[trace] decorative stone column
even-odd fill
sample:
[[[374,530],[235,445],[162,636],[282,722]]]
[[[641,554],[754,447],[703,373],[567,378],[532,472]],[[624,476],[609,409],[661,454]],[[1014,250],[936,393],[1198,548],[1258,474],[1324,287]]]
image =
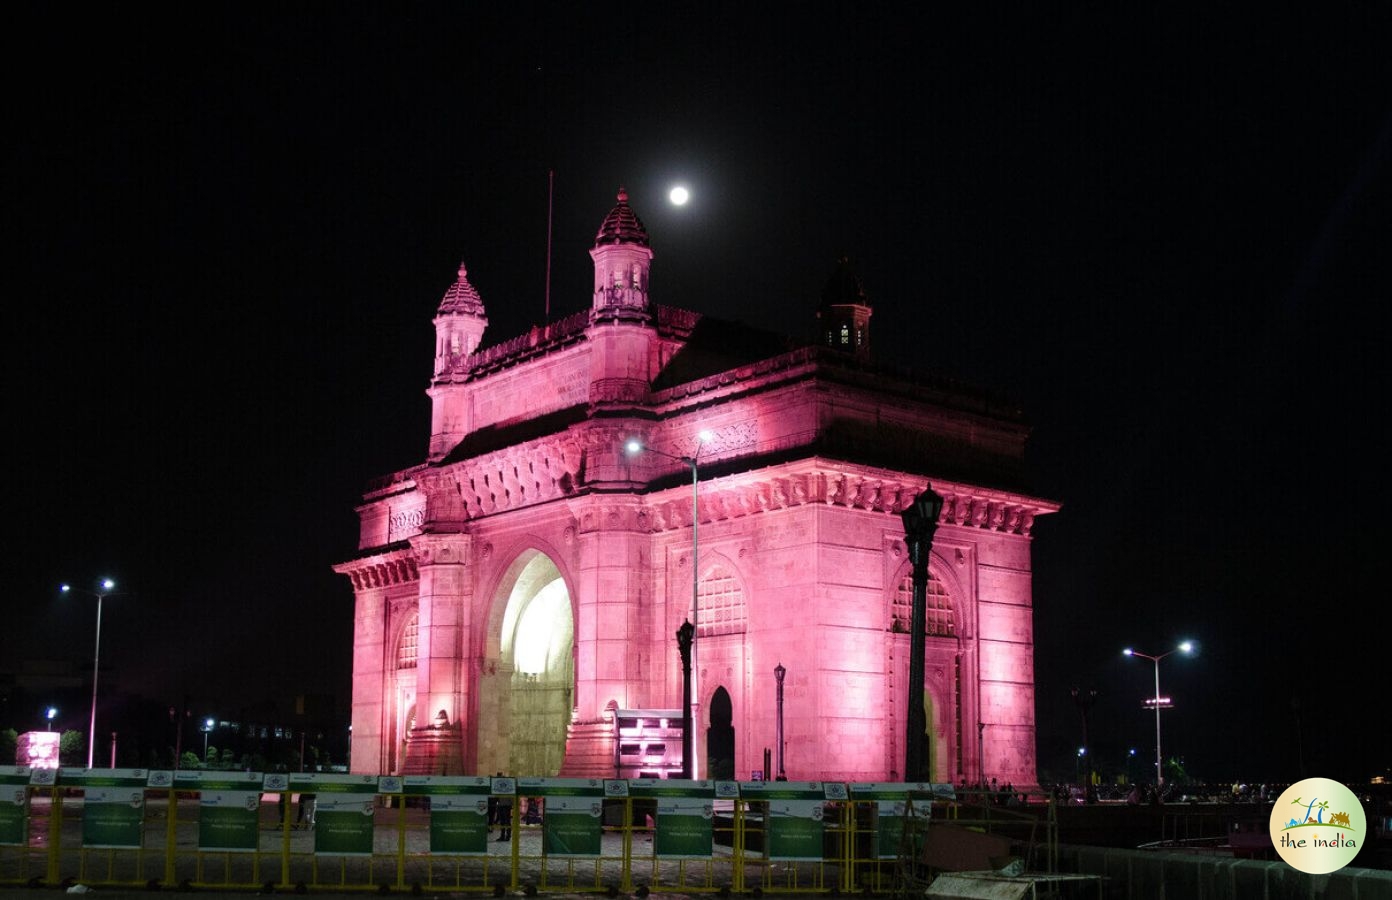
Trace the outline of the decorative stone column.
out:
[[[425,534],[411,539],[412,549],[417,553],[420,576],[419,600],[416,726],[410,730],[403,774],[465,775],[464,771],[464,712],[470,708],[464,655],[469,643],[473,599],[472,536],[465,534]]]

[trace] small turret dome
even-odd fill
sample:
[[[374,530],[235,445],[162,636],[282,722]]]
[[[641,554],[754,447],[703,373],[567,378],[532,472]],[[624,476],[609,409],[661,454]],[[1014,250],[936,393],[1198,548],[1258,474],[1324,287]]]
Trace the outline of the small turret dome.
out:
[[[467,270],[462,260],[458,268],[457,281],[447,289],[441,301],[438,312],[442,314],[459,313],[484,316],[484,308],[480,294],[467,280]]]
[[[597,233],[594,246],[597,247],[608,244],[636,244],[645,247],[649,246],[649,237],[643,224],[628,204],[628,196],[625,189],[621,187],[617,195],[617,204],[604,219]]]

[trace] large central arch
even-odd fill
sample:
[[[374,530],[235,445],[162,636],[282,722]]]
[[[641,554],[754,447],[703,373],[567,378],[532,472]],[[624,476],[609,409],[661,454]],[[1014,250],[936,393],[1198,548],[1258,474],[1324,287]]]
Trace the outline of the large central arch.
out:
[[[570,593],[556,563],[540,550],[524,550],[505,571],[495,595],[490,620],[490,654],[495,661],[480,688],[479,770],[534,776],[555,776],[562,767],[574,695],[574,620]]]

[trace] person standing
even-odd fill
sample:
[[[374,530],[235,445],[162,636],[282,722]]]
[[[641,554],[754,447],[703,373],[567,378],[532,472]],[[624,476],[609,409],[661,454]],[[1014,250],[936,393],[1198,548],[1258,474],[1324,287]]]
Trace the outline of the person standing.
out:
[[[297,809],[297,815],[296,830],[302,827],[306,830],[311,830],[314,824],[315,794],[302,792],[299,796],[299,801]]]
[[[501,830],[496,842],[506,842],[511,840],[512,832],[512,798],[507,796],[501,796],[497,798],[496,816]]]

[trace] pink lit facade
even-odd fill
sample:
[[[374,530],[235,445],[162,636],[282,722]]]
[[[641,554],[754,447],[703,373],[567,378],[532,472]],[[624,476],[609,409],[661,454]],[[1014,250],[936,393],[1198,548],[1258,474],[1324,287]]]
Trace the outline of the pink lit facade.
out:
[[[438,310],[427,459],[380,480],[362,499],[359,554],[334,568],[351,580],[355,601],[352,762],[354,772],[611,776],[617,771],[616,710],[675,710],[682,706],[682,671],[674,635],[685,619],[696,621],[695,741],[698,775],[747,778],[776,740],[776,665],[786,666],[783,712],[786,772],[792,780],[901,780],[908,678],[910,572],[899,511],[929,484],[947,500],[931,553],[925,690],[932,777],[1032,784],[1036,781],[1030,528],[1058,505],[1021,492],[1017,476],[1028,431],[1017,412],[961,385],[874,366],[869,353],[869,305],[853,280],[834,275],[818,312],[823,345],[790,349],[756,332],[651,301],[649,238],[623,193],[595,237],[592,306],[580,314],[485,348],[486,308],[462,266]],[[699,541],[693,544],[691,456],[703,430],[711,433],[698,455]],[[652,450],[630,455],[624,445],[633,438]]]

